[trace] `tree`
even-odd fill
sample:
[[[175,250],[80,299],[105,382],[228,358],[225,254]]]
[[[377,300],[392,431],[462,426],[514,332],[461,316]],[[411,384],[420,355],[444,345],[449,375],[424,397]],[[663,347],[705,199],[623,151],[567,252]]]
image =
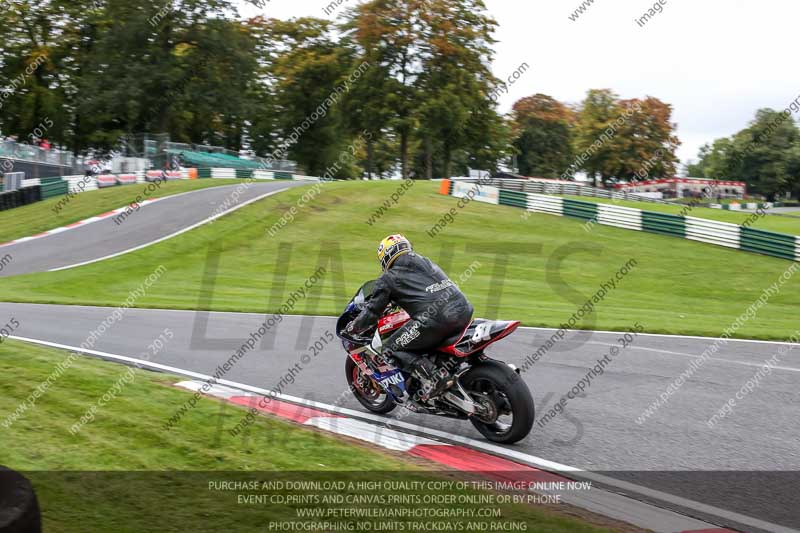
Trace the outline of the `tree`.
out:
[[[576,164],[563,173],[563,177],[571,176],[576,170],[583,170],[592,178],[596,186],[598,175],[604,184],[618,166],[615,157],[615,150],[610,141],[614,133],[617,121],[622,114],[617,95],[608,89],[591,89],[580,107],[577,123],[576,146],[577,157]]]
[[[421,46],[422,69],[417,81],[419,123],[418,136],[425,154],[425,176],[431,179],[433,172],[433,158],[438,155],[441,160],[441,177],[451,177],[453,160],[465,160],[469,157],[464,153],[479,148],[475,137],[488,134],[487,129],[492,126],[491,115],[495,113],[493,103],[488,96],[498,82],[488,67],[494,55],[491,45],[496,41],[491,37],[497,23],[486,14],[486,8],[482,0],[430,0],[422,16]]]
[[[53,124],[46,128],[46,136],[56,143],[65,144],[70,140],[71,107],[69,98],[72,81],[70,77],[75,71],[70,56],[70,49],[76,45],[78,33],[76,29],[93,15],[92,2],[87,0],[71,2],[52,0],[36,1],[20,0],[15,2],[6,2],[0,13],[0,27],[4,28],[0,35],[0,75],[3,85],[0,95],[0,128],[5,135],[15,135],[23,142],[30,142],[33,130],[43,123]]]
[[[700,160],[687,166],[687,172],[690,177],[695,177],[709,179],[726,179],[725,177],[730,175],[730,170],[728,167],[728,162],[731,156],[732,142],[728,137],[715,140],[712,145],[707,144],[701,147],[698,156]]]
[[[770,109],[760,109],[747,127],[729,138],[716,139],[711,147],[707,145],[700,149],[699,162],[690,168],[707,178],[745,181],[749,190],[773,199],[781,193],[790,192],[796,195],[800,192],[800,130],[787,112],[780,112]]]
[[[540,94],[519,99],[514,105],[512,111],[512,121],[514,132],[514,139],[513,143],[518,155],[519,172],[524,175],[557,178],[572,164],[574,157],[572,146],[572,127],[573,119],[572,112],[568,107],[549,96]]]
[[[783,112],[778,112],[771,109],[760,109],[748,127],[733,136],[730,158],[728,162],[729,178],[747,182],[750,190],[764,195],[773,200],[777,194],[794,188],[799,177],[797,173],[796,149],[800,141],[800,131],[792,119]]]
[[[671,122],[672,107],[656,98],[648,97],[643,100],[634,99],[620,101],[620,107],[625,110],[623,123],[617,130],[611,144],[615,153],[613,175],[618,179],[625,179],[629,181],[672,177],[676,176],[678,159],[675,152],[680,143],[675,133],[676,125]]]
[[[620,100],[609,90],[590,90],[579,111],[577,142],[578,155],[574,169],[582,169],[594,179],[599,175],[604,186],[610,179],[631,181],[641,179],[675,176],[678,159],[675,152],[680,143],[675,133],[676,125],[671,122],[672,107],[656,98]]]
[[[188,0],[166,5],[152,0],[109,0],[101,34],[88,58],[85,72],[80,81],[77,109],[87,131],[90,146],[110,148],[122,134],[169,132],[174,141],[216,145],[225,144],[237,150],[241,145],[248,83],[255,68],[252,54],[253,44],[238,22],[223,18],[227,3],[218,1]]]
[[[282,43],[271,70],[275,81],[274,94],[279,115],[278,126],[282,133],[282,146],[288,148],[288,156],[298,162],[312,175],[323,175],[334,164],[349,144],[339,104],[350,87],[350,82],[368,69],[370,65],[359,65],[356,70],[350,70],[353,60],[347,49],[341,47],[334,39],[332,26],[329,21],[313,18],[300,18],[287,21],[271,20],[273,38]]]
[[[360,6],[348,14],[345,21],[341,26],[343,33],[342,46],[352,49],[356,64],[367,64],[371,67],[354,83],[342,103],[346,124],[350,135],[356,135],[360,132],[365,132],[366,156],[364,164],[367,175],[371,180],[373,172],[377,171],[379,175],[386,171],[386,159],[394,157],[382,152],[393,144],[386,141],[390,131],[389,125],[395,112],[389,105],[389,96],[396,85],[391,73],[392,61],[389,47],[379,46],[381,36],[375,33],[372,24],[377,24],[380,12]]]
[[[372,0],[352,8],[348,13],[343,29],[349,32],[363,58],[377,69],[371,76],[382,76],[374,91],[360,91],[366,99],[361,104],[376,113],[375,122],[382,122],[393,131],[398,140],[401,175],[405,180],[409,174],[409,159],[411,155],[413,141],[412,136],[417,126],[417,116],[415,112],[419,104],[416,85],[423,64],[422,51],[419,46],[422,41],[423,16],[427,0]],[[362,123],[366,129],[379,134],[377,123]],[[377,134],[375,141],[381,138]]]

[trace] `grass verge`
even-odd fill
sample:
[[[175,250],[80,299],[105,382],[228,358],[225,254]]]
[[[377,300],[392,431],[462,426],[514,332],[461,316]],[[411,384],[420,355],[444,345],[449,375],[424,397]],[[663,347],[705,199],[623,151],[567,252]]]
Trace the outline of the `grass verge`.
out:
[[[329,437],[319,432],[272,418],[259,417],[245,436],[233,437],[226,431],[245,413],[245,409],[204,398],[168,433],[161,426],[191,393],[169,386],[179,378],[137,370],[132,381],[118,391],[94,414],[94,420],[74,435],[68,429],[117,383],[128,367],[79,356],[9,428],[1,422],[2,447],[0,463],[23,473],[34,483],[43,517],[43,530],[55,532],[112,531],[116,532],[171,531],[266,531],[271,522],[298,521],[298,509],[366,507],[362,505],[326,505],[304,501],[255,503],[239,498],[270,493],[287,496],[301,491],[220,488],[224,482],[355,482],[387,479],[427,483],[449,479],[445,473],[430,472],[423,463],[410,463],[397,456]],[[6,419],[68,356],[67,352],[8,340],[0,345],[0,422]],[[454,507],[499,509],[503,520],[527,524],[527,531],[556,532],[578,531],[585,532],[610,531],[544,507],[506,504],[476,506],[433,503],[407,506],[412,508],[446,510]],[[306,490],[311,494],[363,495],[366,491],[348,486],[328,491]],[[396,519],[399,525],[386,531],[414,531],[413,519]],[[360,519],[342,518],[333,521],[357,525]],[[470,489],[452,491],[457,495],[479,495]],[[445,522],[466,524],[471,518],[449,519]]]
[[[458,210],[456,199],[436,194],[436,184],[420,181],[376,221],[367,223],[374,211],[398,188],[394,183],[326,183],[314,200],[297,207],[306,188],[296,188],[260,201],[205,226],[153,246],[117,258],[69,270],[0,279],[0,301],[120,306],[160,264],[165,269],[159,280],[134,302],[139,307],[235,311],[338,315],[359,285],[381,274],[375,255],[376,245],[386,234],[404,232],[420,252],[438,262],[462,288],[476,307],[476,316],[521,320],[525,325],[553,327],[566,322],[592,298],[593,311],[575,323],[575,328],[625,330],[638,321],[648,332],[716,336],[735,322],[793,263],[783,260],[670,237],[598,225],[588,234],[579,220],[539,214],[522,219],[522,209],[474,203]],[[800,276],[793,276],[735,331],[736,337],[785,340],[796,331],[796,310],[800,304]],[[602,299],[595,297],[631,259],[637,263]],[[457,214],[453,222],[433,238],[427,231],[452,208]],[[307,290],[304,284],[321,265],[328,271]],[[293,220],[271,237],[268,229],[290,215]]]
[[[56,197],[10,210],[0,212],[0,242],[5,242],[60,227],[131,204],[139,195],[143,195],[144,183],[127,186],[120,186],[81,193],[76,195],[56,213],[53,208],[66,196]],[[147,198],[157,198],[195,190],[218,186],[236,184],[242,180],[228,179],[204,179],[202,180],[182,180],[163,183],[154,191],[148,194]]]

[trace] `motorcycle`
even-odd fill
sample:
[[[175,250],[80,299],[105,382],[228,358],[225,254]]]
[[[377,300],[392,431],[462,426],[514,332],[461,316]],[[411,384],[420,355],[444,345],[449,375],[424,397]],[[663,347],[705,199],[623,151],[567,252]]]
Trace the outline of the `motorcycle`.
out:
[[[397,306],[389,303],[372,334],[353,335],[346,332],[347,325],[359,315],[370,300],[375,282],[371,281],[363,285],[349,303],[337,322],[336,332],[348,354],[345,366],[347,383],[359,403],[373,413],[387,414],[400,405],[413,412],[459,419],[469,419],[475,428],[490,441],[506,444],[515,443],[526,437],[531,430],[535,417],[534,403],[530,391],[514,366],[488,357],[483,350],[512,333],[519,327],[520,321],[493,321],[475,318],[464,331],[445,340],[442,346],[427,355],[447,382],[447,388],[435,397],[427,398],[419,380],[393,365],[382,353],[383,342],[395,331],[410,320],[410,316]]]

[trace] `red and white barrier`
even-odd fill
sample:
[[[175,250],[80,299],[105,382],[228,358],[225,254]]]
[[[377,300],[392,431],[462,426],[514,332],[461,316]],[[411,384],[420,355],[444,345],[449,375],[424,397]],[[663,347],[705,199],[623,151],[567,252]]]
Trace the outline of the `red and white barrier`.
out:
[[[120,185],[126,185],[135,184],[137,181],[137,176],[133,174],[122,174],[117,176],[117,180]]]
[[[101,175],[96,177],[97,186],[100,188],[112,187],[117,185],[117,180],[116,176],[112,175]]]
[[[180,171],[147,171],[145,179],[150,182],[163,180],[165,176],[167,180],[175,180],[184,178],[184,172]]]

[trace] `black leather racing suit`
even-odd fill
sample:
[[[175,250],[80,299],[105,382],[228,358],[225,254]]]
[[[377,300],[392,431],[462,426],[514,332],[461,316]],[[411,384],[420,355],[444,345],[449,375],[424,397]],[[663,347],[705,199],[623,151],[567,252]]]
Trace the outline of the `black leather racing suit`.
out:
[[[372,293],[372,297],[367,306],[353,322],[352,330],[358,334],[374,327],[388,304],[393,301],[410,315],[411,320],[398,329],[384,344],[384,354],[395,361],[404,371],[411,372],[424,353],[441,346],[444,340],[466,329],[472,319],[473,307],[461,291],[437,265],[424,256],[411,252],[397,258],[388,270],[377,280]]]

